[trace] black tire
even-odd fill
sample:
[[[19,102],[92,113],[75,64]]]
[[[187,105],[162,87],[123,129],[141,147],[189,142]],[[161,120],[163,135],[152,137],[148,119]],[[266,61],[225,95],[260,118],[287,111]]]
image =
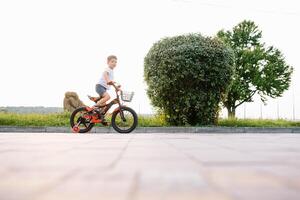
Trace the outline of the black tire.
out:
[[[138,123],[138,118],[136,112],[132,109],[128,107],[123,107],[122,105],[119,110],[115,111],[112,115],[111,122],[113,129],[120,133],[129,133],[133,131],[136,127]],[[122,128],[119,123],[124,123],[124,121],[120,121],[121,119],[120,110],[122,110],[125,115],[125,118],[128,122],[129,120],[130,125],[128,127]],[[125,114],[127,113],[131,115],[131,116]]]
[[[75,119],[76,115],[80,113],[80,112],[84,113],[88,113],[87,112],[85,107],[82,107],[78,108],[72,112],[70,119],[70,123],[72,130],[73,128],[79,119],[80,118]],[[78,127],[80,128],[79,133],[84,133],[88,132],[93,128],[94,124],[89,122],[84,119],[87,124],[83,126],[86,128],[84,128]],[[76,119],[76,123],[75,121]]]

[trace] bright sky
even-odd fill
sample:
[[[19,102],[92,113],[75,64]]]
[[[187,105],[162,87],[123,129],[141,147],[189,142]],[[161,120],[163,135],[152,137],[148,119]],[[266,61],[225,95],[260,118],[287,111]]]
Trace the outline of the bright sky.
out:
[[[123,89],[135,91],[135,96],[131,106],[141,113],[152,113],[153,111],[145,91],[146,85],[143,80],[143,61],[144,57],[153,43],[163,37],[193,32],[198,32],[208,36],[214,36],[219,29],[230,29],[244,19],[254,20],[263,32],[264,40],[267,44],[276,46],[283,52],[288,63],[295,68],[292,85],[289,91],[285,92],[284,96],[275,100],[270,100],[267,106],[261,106],[259,99],[240,107],[237,112],[239,117],[247,117],[282,118],[293,118],[293,100],[295,104],[295,117],[300,119],[300,96],[299,89],[300,85],[299,34],[300,8],[298,0],[275,0],[269,1],[253,0],[249,1],[241,0],[128,0],[108,0],[104,1],[92,0],[11,0],[7,1],[0,1],[0,70],[1,74],[0,83],[0,106],[62,106],[65,91],[75,91],[85,103],[92,105],[87,98],[87,94],[96,95],[94,87],[106,64],[106,57],[110,54],[116,54],[118,58],[118,65],[115,71],[115,79],[123,85]]]

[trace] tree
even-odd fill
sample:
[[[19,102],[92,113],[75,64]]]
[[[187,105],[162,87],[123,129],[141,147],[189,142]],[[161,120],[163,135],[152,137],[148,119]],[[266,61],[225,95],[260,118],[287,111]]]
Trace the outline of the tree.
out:
[[[234,27],[232,31],[226,31],[222,30],[217,33],[217,36],[233,49],[235,56],[235,73],[233,77],[233,81],[223,102],[228,111],[228,117],[235,117],[236,108],[246,102],[252,102],[254,94],[258,94],[265,104],[268,96],[273,98],[280,97],[284,91],[288,89],[291,81],[291,75],[293,71],[292,67],[286,64],[283,54],[279,50],[272,46],[265,48],[265,44],[261,42],[262,37],[262,33],[254,22],[245,20]]]
[[[204,37],[199,34],[190,34],[172,37],[168,37],[154,43],[144,59],[144,76],[145,80],[148,85],[147,93],[153,105],[166,115],[167,122],[173,125],[184,125],[189,124],[193,125],[200,124],[213,124],[217,123],[218,113],[221,100],[229,85],[233,74],[234,55],[231,49],[226,47],[224,43],[217,38]]]

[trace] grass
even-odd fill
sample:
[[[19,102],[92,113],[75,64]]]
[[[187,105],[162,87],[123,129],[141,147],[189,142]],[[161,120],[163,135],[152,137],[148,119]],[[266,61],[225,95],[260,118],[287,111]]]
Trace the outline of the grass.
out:
[[[221,119],[220,118],[218,126],[235,127],[300,127],[300,121],[293,121],[282,119],[276,119],[278,120],[270,119]]]
[[[0,125],[11,126],[69,126],[69,120],[70,114],[68,113],[46,114],[34,114],[36,113],[30,114],[26,114],[6,113],[0,112]]]
[[[0,126],[42,126],[40,127],[47,126],[67,126],[71,125],[69,123],[70,113],[66,112],[62,113],[50,114],[36,114],[34,113],[30,114],[26,114],[8,113],[0,112]],[[168,126],[162,117],[153,117],[139,116],[139,123],[138,125],[142,127],[153,127]],[[106,119],[109,121],[110,116]]]
[[[8,113],[0,112],[0,126],[42,126],[40,127],[47,126],[69,126],[69,121],[70,113],[64,112],[65,113],[47,114],[24,114]],[[266,119],[219,119],[219,126],[232,127],[300,127],[300,121],[292,121],[281,119],[276,120]],[[139,116],[139,127],[164,127],[168,125],[162,116]]]

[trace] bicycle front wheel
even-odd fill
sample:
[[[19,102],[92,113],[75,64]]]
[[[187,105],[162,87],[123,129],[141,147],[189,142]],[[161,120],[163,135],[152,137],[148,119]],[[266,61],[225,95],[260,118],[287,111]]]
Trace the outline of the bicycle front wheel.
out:
[[[117,132],[122,133],[129,133],[133,131],[136,127],[138,123],[138,118],[136,112],[132,109],[128,107],[120,107],[120,109],[114,112],[112,116],[111,121],[112,126]]]

